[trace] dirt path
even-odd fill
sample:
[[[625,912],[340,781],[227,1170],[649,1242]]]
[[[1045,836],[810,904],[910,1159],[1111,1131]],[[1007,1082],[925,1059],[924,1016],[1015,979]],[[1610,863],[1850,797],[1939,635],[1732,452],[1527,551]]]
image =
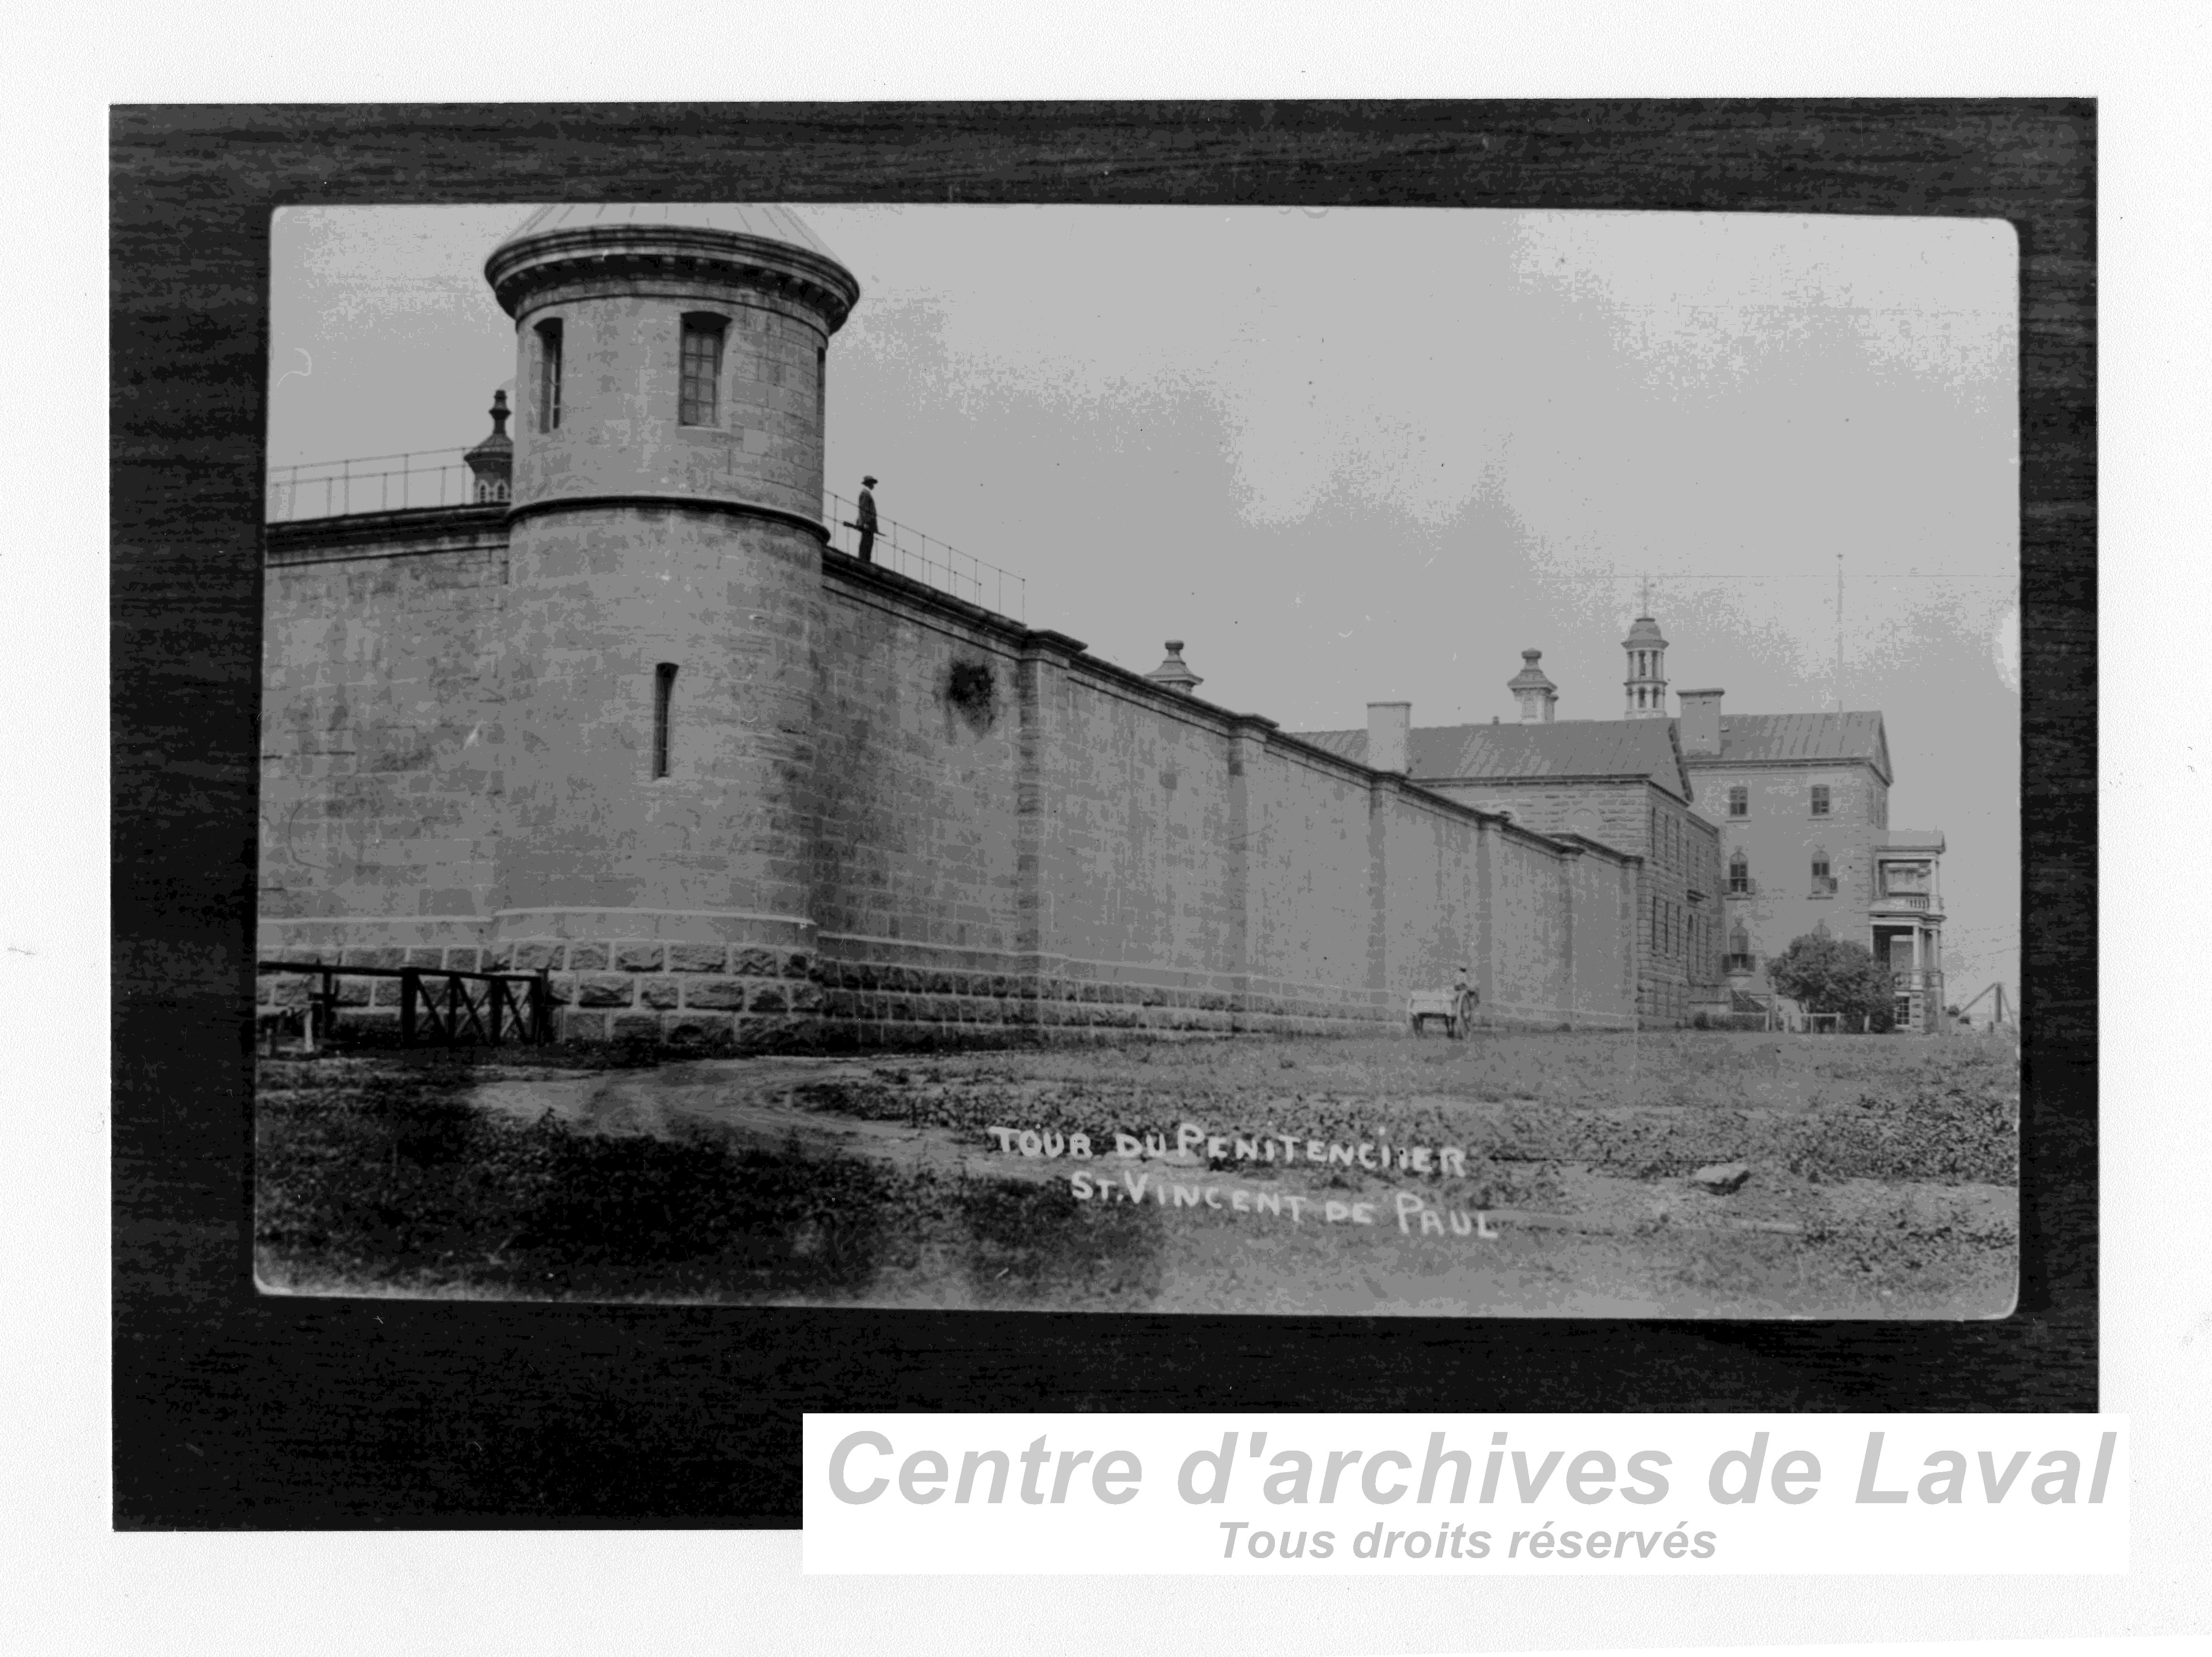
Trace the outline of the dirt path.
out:
[[[884,1071],[863,1060],[708,1059],[641,1071],[494,1073],[468,1095],[475,1107],[530,1123],[546,1114],[592,1133],[676,1138],[707,1131],[764,1150],[865,1159],[910,1176],[1036,1193],[1055,1187],[1080,1220],[1145,1229],[1158,1266],[1143,1303],[1151,1310],[1731,1316],[1996,1316],[2010,1308],[2017,1204],[2011,1187],[1855,1178],[1817,1183],[1765,1165],[1739,1193],[1717,1197],[1679,1179],[1634,1179],[1600,1172],[1572,1155],[1592,1132],[1619,1133],[1644,1110],[1546,1113],[1535,1101],[1376,1100],[1375,1106],[1417,1109],[1465,1125],[1468,1141],[1496,1143],[1511,1125],[1540,1124],[1540,1171],[1544,1205],[1483,1209],[1466,1235],[1436,1223],[1394,1212],[1396,1191],[1411,1188],[1443,1217],[1473,1182],[1335,1179],[1312,1167],[1207,1168],[1194,1157],[1081,1162],[1005,1152],[995,1137],[924,1120],[926,1087],[895,1088],[885,1115]],[[949,1306],[969,1300],[922,1267],[880,1280],[866,1297],[877,1303]],[[1126,1286],[1115,1277],[1115,1299],[1095,1301],[1081,1272],[994,1303],[1128,1307]],[[870,1116],[823,1109],[822,1101],[872,1089]],[[1787,1105],[1732,1113],[1757,1142],[1756,1117],[1797,1114]],[[1091,1199],[1077,1201],[1075,1174],[1092,1175]],[[1326,1217],[1364,1204],[1366,1218]],[[1278,1199],[1274,1213],[1255,1207],[1263,1191]],[[896,1120],[899,1097],[912,1101],[910,1120]]]

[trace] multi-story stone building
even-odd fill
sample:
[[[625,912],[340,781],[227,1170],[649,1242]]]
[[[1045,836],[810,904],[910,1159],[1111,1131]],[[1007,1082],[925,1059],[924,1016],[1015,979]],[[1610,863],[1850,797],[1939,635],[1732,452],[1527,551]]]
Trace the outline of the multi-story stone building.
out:
[[[1893,777],[1883,716],[1876,711],[1779,714],[1727,713],[1719,689],[1681,692],[1681,750],[1699,792],[1698,808],[1722,832],[1724,860],[1725,972],[1731,988],[1771,995],[1766,964],[1796,938],[1819,930],[1866,944],[1893,971],[1899,1028],[1937,1034],[1942,1028],[1942,904],[1938,871],[1946,841],[1940,831],[1891,829],[1887,801]]]
[[[1887,816],[1893,772],[1880,712],[1723,715],[1722,689],[1682,690],[1679,719],[1666,714],[1668,641],[1652,616],[1638,616],[1621,643],[1627,660],[1620,719],[1557,721],[1558,691],[1532,648],[1509,683],[1520,721],[1409,730],[1405,741],[1409,775],[1423,787],[1552,835],[1574,836],[1627,853],[1637,860],[1638,1017],[1646,1023],[1676,1023],[1699,1012],[1776,1007],[1794,1021],[1797,1011],[1776,998],[1765,966],[1796,938],[1820,929],[1864,944],[1893,972],[1899,1029],[1934,1034],[1943,1029],[1940,830],[1892,830]],[[1369,731],[1307,732],[1305,739],[1358,762],[1375,764],[1376,713],[1404,705],[1376,704]]]

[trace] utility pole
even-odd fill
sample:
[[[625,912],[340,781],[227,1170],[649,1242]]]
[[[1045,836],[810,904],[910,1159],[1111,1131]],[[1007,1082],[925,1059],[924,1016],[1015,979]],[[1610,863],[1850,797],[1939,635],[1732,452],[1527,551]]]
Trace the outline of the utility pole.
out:
[[[1837,554],[1836,623],[1836,661],[1833,691],[1837,712],[1841,713],[1844,706],[1841,692],[1844,665],[1844,555],[1840,551]]]

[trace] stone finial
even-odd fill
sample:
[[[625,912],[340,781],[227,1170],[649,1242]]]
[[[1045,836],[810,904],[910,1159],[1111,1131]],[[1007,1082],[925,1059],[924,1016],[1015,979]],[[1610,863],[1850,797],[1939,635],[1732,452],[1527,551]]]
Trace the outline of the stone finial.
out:
[[[1187,695],[1205,681],[1191,671],[1182,659],[1183,640],[1165,640],[1166,658],[1160,665],[1145,677],[1153,683]]]

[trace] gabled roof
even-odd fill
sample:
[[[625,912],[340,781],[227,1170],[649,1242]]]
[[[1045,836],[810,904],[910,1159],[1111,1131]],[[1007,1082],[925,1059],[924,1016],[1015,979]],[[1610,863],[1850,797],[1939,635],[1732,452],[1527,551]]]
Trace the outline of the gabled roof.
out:
[[[1415,781],[1497,780],[1566,777],[1613,777],[1646,779],[1686,801],[1693,797],[1670,720],[1644,719],[1474,725],[1415,729],[1410,734],[1411,776]],[[1301,739],[1358,763],[1367,763],[1367,731],[1354,730],[1294,733]]]
[[[1721,755],[1691,756],[1692,766],[1787,761],[1862,760],[1870,763],[1886,783],[1893,780],[1882,714],[1877,711],[1774,714],[1723,713]]]

